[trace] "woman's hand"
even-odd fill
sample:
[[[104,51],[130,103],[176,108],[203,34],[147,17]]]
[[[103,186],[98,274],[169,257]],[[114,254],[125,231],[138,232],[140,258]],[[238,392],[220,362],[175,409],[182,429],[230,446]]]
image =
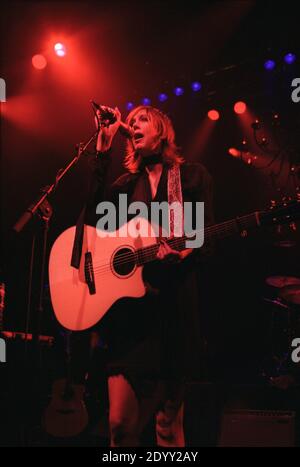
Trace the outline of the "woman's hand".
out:
[[[161,239],[157,255],[157,259],[167,264],[176,264],[181,262],[183,258],[182,254],[183,253],[173,249],[169,246],[165,240]]]
[[[192,253],[193,249],[191,248],[180,251],[175,250],[170,247],[165,240],[161,239],[159,249],[157,254],[157,258],[165,263],[172,264],[177,264],[181,262],[188,256]]]
[[[101,125],[100,130],[98,136],[96,148],[98,152],[105,152],[109,150],[113,139],[115,135],[119,128],[121,121],[121,114],[118,108],[116,107],[113,109],[106,106],[102,106],[103,111],[108,111],[106,112],[114,113],[116,117],[116,121],[108,126]],[[101,123],[101,112],[97,109],[97,116],[95,119],[97,129],[100,121]]]

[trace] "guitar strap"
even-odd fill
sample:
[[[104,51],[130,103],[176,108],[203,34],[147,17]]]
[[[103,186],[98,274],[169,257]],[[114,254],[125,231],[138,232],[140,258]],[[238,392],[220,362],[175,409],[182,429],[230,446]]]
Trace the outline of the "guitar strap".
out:
[[[79,269],[81,257],[83,240],[84,230],[84,220],[86,213],[86,205],[82,210],[79,217],[77,221],[75,235],[72,252],[71,262],[71,266],[77,269]]]
[[[170,236],[183,236],[183,221],[184,217],[183,208],[183,203],[181,181],[180,166],[177,164],[175,164],[169,168],[168,173],[168,188],[167,186],[168,193],[169,215],[169,220]]]

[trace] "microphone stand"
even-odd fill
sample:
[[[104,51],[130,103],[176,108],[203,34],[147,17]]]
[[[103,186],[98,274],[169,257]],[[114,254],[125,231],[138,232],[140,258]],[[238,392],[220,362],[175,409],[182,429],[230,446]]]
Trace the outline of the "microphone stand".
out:
[[[39,324],[37,328],[38,334],[40,330],[41,316],[43,309],[43,288],[45,264],[46,256],[47,236],[49,228],[49,224],[53,210],[48,200],[48,198],[56,189],[59,183],[62,179],[79,160],[86,150],[90,143],[97,139],[99,128],[86,143],[79,143],[77,154],[66,167],[59,170],[56,175],[55,180],[52,184],[41,189],[41,193],[37,199],[26,209],[15,224],[13,228],[19,234],[33,217],[38,215],[42,222],[44,230],[43,234],[42,255],[41,267],[40,286],[38,307],[39,317]],[[32,243],[31,259],[30,264],[29,290],[28,301],[28,314],[30,313],[32,290],[32,278],[35,249],[35,234]],[[27,316],[26,327],[26,333],[28,333],[29,320],[29,316]]]
[[[42,222],[42,240],[40,262],[40,267],[38,283],[38,295],[37,314],[34,320],[32,332],[32,338],[34,355],[38,355],[38,362],[37,369],[41,370],[42,366],[41,349],[39,344],[43,313],[43,301],[44,281],[47,251],[47,243],[49,226],[53,211],[52,207],[48,200],[49,196],[55,192],[59,183],[63,178],[80,159],[83,155],[87,155],[90,153],[85,153],[88,146],[97,139],[100,128],[100,123],[98,120],[98,127],[96,132],[90,137],[88,141],[77,145],[77,153],[71,161],[63,168],[58,170],[54,181],[51,185],[43,187],[40,191],[41,193],[36,199],[22,214],[13,227],[13,230],[17,233],[21,233],[29,221],[31,221],[34,217],[38,217]],[[28,288],[27,310],[26,317],[25,342],[24,361],[25,378],[28,368],[28,337],[30,321],[32,314],[33,272],[36,254],[36,239],[37,235],[35,229],[34,230],[31,249]],[[21,429],[23,444],[26,445],[25,432],[25,423],[23,423]],[[28,395],[32,392],[29,387]]]
[[[50,185],[45,187],[41,190],[42,194],[38,197],[36,201],[31,204],[24,212],[16,223],[13,228],[17,233],[20,233],[33,216],[40,212],[38,210],[42,210],[44,201],[46,201],[49,195],[54,192],[57,186],[60,181],[66,174],[79,160],[86,150],[90,143],[98,137],[98,128],[94,135],[85,143],[80,143],[78,146],[78,153],[68,165],[64,168],[59,170],[56,176],[55,181]],[[46,213],[48,208],[46,207]]]

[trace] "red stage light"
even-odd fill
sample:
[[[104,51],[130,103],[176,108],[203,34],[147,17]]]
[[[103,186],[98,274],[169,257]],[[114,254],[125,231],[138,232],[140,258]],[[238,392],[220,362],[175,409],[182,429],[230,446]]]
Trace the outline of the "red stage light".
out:
[[[240,151],[235,148],[231,147],[232,148],[229,148],[228,152],[231,156],[236,157],[240,157],[241,155],[241,151]]]
[[[214,121],[218,120],[220,116],[218,111],[214,110],[210,110],[207,115],[209,119]]]
[[[43,55],[37,54],[32,57],[32,63],[33,67],[40,70],[45,68],[47,65],[47,61]]]
[[[64,44],[60,43],[56,43],[54,46],[54,50],[57,56],[62,57],[64,57],[66,54],[66,48]]]
[[[239,101],[235,103],[234,108],[234,112],[237,114],[242,114],[246,111],[246,107],[247,108],[245,103],[241,101]]]

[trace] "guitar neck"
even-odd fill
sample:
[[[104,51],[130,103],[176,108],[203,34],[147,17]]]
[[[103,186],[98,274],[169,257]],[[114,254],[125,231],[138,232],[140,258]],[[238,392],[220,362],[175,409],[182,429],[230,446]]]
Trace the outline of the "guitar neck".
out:
[[[260,216],[261,212],[255,212],[250,214],[240,217],[218,224],[207,227],[204,230],[204,236],[205,240],[212,240],[221,239],[245,232],[256,227],[260,226],[261,222]],[[157,254],[159,247],[159,243],[156,243],[147,247],[136,250],[136,260],[138,265],[142,265],[156,259]],[[172,248],[178,251],[186,250],[186,241],[194,239],[194,237],[185,236],[179,237],[174,237],[170,239],[166,239],[167,244]]]

